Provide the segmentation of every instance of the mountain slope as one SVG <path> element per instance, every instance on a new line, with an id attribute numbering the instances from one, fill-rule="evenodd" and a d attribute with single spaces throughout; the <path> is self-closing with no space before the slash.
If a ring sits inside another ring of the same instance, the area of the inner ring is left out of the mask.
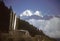
<path id="1" fill-rule="evenodd" d="M 37 28 L 32 25 L 31 25 L 27 22 L 23 20 L 19 20 L 19 25 L 17 29 L 21 30 L 20 29 L 28 30 L 31 36 L 34 37 L 36 35 L 41 35 L 44 40 L 45 38 L 45 41 L 56 41 L 56 40 L 45 35 L 42 30 L 38 30 Z"/>

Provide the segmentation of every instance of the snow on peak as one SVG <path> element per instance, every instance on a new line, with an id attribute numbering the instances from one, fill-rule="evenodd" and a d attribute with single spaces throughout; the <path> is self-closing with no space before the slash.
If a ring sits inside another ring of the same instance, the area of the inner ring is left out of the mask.
<path id="1" fill-rule="evenodd" d="M 25 10 L 22 14 L 19 15 L 22 16 L 31 16 L 32 14 L 33 13 L 29 10 Z"/>
<path id="2" fill-rule="evenodd" d="M 40 11 L 37 11 L 33 14 L 35 15 L 43 17 L 43 16 Z"/>
<path id="3" fill-rule="evenodd" d="M 43 17 L 43 16 L 40 11 L 35 11 L 33 14 L 32 11 L 27 9 L 27 10 L 24 11 L 24 12 L 20 14 L 20 17 L 27 16 L 37 15 L 38 16 Z"/>

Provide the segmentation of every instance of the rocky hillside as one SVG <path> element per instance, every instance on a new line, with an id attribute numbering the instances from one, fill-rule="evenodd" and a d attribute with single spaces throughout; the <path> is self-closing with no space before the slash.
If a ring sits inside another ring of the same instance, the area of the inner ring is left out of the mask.
<path id="1" fill-rule="evenodd" d="M 37 29 L 37 28 L 32 25 L 31 25 L 27 22 L 23 20 L 20 20 L 19 18 L 19 25 L 17 29 L 21 30 L 20 29 L 28 30 L 31 36 L 34 37 L 37 35 L 40 35 L 42 39 L 44 39 L 46 41 L 56 41 L 56 40 L 45 35 L 42 30 Z"/>

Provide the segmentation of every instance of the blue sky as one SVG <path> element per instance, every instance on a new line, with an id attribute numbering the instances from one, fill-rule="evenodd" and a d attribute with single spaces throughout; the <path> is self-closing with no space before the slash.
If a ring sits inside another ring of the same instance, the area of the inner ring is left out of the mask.
<path id="1" fill-rule="evenodd" d="M 14 13 L 15 11 L 17 15 L 18 15 L 24 11 L 24 10 L 28 9 L 34 12 L 34 11 L 38 10 L 42 12 L 43 15 L 47 15 L 45 14 L 52 15 L 60 15 L 60 0 L 6 0 L 5 3 L 8 7 L 11 5 L 14 11 Z"/>

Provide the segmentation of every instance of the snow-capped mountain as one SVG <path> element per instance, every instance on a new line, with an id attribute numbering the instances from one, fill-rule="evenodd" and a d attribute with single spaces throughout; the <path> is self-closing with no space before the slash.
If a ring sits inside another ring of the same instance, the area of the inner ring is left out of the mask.
<path id="1" fill-rule="evenodd" d="M 40 20 L 40 19 L 44 20 L 48 20 L 52 18 L 54 17 L 52 16 L 45 15 L 44 17 L 40 11 L 35 11 L 33 14 L 33 12 L 29 10 L 25 10 L 24 12 L 20 14 L 20 18 L 23 20 L 35 19 Z"/>

